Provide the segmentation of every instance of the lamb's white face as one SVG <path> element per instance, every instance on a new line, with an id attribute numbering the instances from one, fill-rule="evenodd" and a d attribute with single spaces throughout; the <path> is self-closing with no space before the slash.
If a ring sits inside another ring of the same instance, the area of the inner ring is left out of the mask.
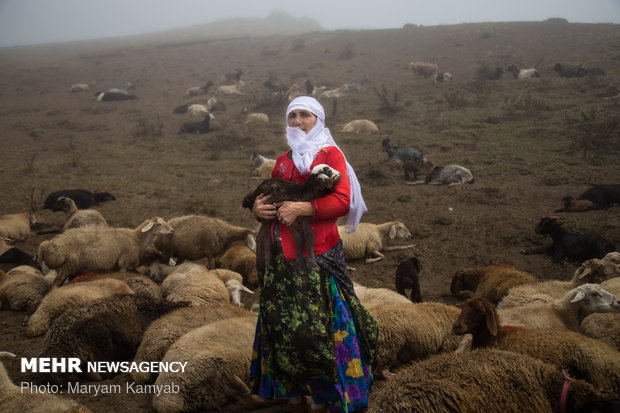
<path id="1" fill-rule="evenodd" d="M 336 170 L 325 164 L 319 164 L 312 169 L 311 174 L 318 175 L 317 178 L 322 181 L 327 181 L 331 185 L 332 185 L 340 180 L 341 176 L 340 172 Z"/>

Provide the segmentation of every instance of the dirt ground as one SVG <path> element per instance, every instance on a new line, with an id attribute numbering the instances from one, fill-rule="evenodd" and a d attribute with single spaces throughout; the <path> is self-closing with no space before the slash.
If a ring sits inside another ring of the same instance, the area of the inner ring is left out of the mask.
<path id="1" fill-rule="evenodd" d="M 250 177 L 252 151 L 272 158 L 286 150 L 283 118 L 287 100 L 268 91 L 262 83 L 271 78 L 287 86 L 308 79 L 314 84 L 334 87 L 369 76 L 369 90 L 349 93 L 335 101 L 322 101 L 327 113 L 327 124 L 358 174 L 369 210 L 363 221 L 377 223 L 400 219 L 411 230 L 413 249 L 386 253 L 386 259 L 370 265 L 353 261 L 352 279 L 366 286 L 394 288 L 394 271 L 401 260 L 415 254 L 422 262 L 420 280 L 423 299 L 455 304 L 462 300 L 449 294 L 451 276 L 460 268 L 506 263 L 545 279 L 570 279 L 579 263 L 553 264 L 547 256 L 521 254 L 520 250 L 550 242 L 533 233 L 539 219 L 559 209 L 563 195 L 577 195 L 594 183 L 620 183 L 617 129 L 609 144 L 585 159 L 574 150 L 581 111 L 596 109 L 600 120 L 618 113 L 618 100 L 607 99 L 620 91 L 620 28 L 616 25 L 594 25 L 544 22 L 536 23 L 492 23 L 366 31 L 319 32 L 302 35 L 198 40 L 178 44 L 164 38 L 136 44 L 132 39 L 0 49 L 0 132 L 1 214 L 27 211 L 31 199 L 39 205 L 50 191 L 74 188 L 107 189 L 118 198 L 97 207 L 112 226 L 135 227 L 151 216 L 171 217 L 194 213 L 211 215 L 241 226 L 255 226 L 255 222 L 240 205 L 241 199 L 259 183 Z M 474 172 L 475 184 L 455 187 L 406 185 L 400 165 L 385 162 L 380 142 L 388 136 L 397 145 L 418 147 L 435 165 L 460 164 Z M 212 81 L 218 86 L 224 74 L 239 69 L 244 70 L 245 94 L 228 98 L 213 91 L 192 101 L 215 97 L 227 104 L 226 111 L 216 112 L 212 131 L 203 135 L 181 135 L 178 128 L 192 117 L 172 113 L 175 107 L 186 102 L 185 89 Z M 580 213 L 560 213 L 571 232 L 595 232 L 620 245 L 619 207 Z M 42 339 L 26 338 L 21 322 L 25 314 L 0 310 L 0 349 L 25 357 L 37 356 Z M 153 412 L 150 394 L 88 395 L 71 395 L 97 412 Z M 134 82 L 137 101 L 95 102 L 94 92 L 69 93 L 70 85 L 93 80 L 100 91 Z M 480 66 L 505 66 L 511 63 L 540 69 L 540 79 L 516 80 L 506 74 L 497 81 L 475 81 Z M 416 79 L 407 64 L 412 60 L 432 60 L 455 77 L 451 84 L 433 84 L 427 79 Z M 605 68 L 605 76 L 574 79 L 560 79 L 551 67 L 558 62 Z M 339 132 L 345 122 L 365 117 L 378 124 L 379 134 L 361 135 Z M 242 107 L 270 115 L 270 124 L 252 126 L 242 124 Z M 27 382 L 33 377 L 20 373 L 17 359 L 3 362 L 14 382 Z M 33 255 L 38 244 L 51 235 L 37 236 L 16 244 Z M 62 225 L 63 214 L 40 211 L 48 226 Z M 128 379 L 121 375 L 106 382 L 123 385 Z M 244 304 L 249 307 L 258 297 L 245 295 Z"/>

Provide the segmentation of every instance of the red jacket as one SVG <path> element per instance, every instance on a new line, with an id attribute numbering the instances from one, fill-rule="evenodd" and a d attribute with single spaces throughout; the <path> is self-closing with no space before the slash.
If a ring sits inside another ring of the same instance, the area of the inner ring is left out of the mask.
<path id="1" fill-rule="evenodd" d="M 336 223 L 338 218 L 345 215 L 349 212 L 350 198 L 350 185 L 346 170 L 346 162 L 344 156 L 337 147 L 331 146 L 322 149 L 317 153 L 310 169 L 319 164 L 326 164 L 340 172 L 343 176 L 328 195 L 311 201 L 315 211 L 314 215 L 311 219 L 311 224 L 314 235 L 314 249 L 315 255 L 322 254 L 334 246 L 340 239 Z M 272 177 L 284 179 L 300 184 L 305 181 L 309 173 L 301 175 L 295 166 L 290 151 L 277 158 L 275 166 L 272 172 Z M 295 244 L 290 231 L 286 225 L 280 225 L 280 239 L 285 257 L 287 261 L 295 258 Z"/>

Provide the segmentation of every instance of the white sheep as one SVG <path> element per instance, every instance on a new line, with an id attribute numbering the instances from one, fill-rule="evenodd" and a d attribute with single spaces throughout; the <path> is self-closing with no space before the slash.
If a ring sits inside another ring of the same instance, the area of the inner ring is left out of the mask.
<path id="1" fill-rule="evenodd" d="M 105 228 L 91 227 L 73 228 L 49 240 L 44 241 L 39 244 L 37 256 L 39 263 L 57 271 L 57 277 L 53 284 L 59 286 L 71 275 L 81 271 L 109 271 L 118 269 L 124 271 L 138 267 L 142 255 L 146 247 L 150 245 L 156 236 L 170 234 L 174 231 L 161 217 L 155 217 L 145 221 L 135 229 L 123 228 Z"/>
<path id="2" fill-rule="evenodd" d="M 71 93 L 87 91 L 91 90 L 92 87 L 96 84 L 95 81 L 91 81 L 88 83 L 82 83 L 74 84 L 70 87 L 70 91 Z"/>
<path id="3" fill-rule="evenodd" d="M 365 119 L 356 119 L 358 120 L 353 120 L 349 122 L 342 128 L 342 132 L 351 133 L 361 134 L 365 134 L 376 133 L 379 129 L 377 125 L 373 122 L 369 120 Z"/>
<path id="4" fill-rule="evenodd" d="M 200 104 L 190 104 L 192 105 L 188 106 L 187 111 L 191 116 L 203 116 L 203 117 L 209 113 L 209 112 L 208 108 L 204 105 Z"/>
<path id="5" fill-rule="evenodd" d="M 108 227 L 107 221 L 99 211 L 92 209 L 85 209 L 79 210 L 75 203 L 71 198 L 62 196 L 57 201 L 65 213 L 65 222 L 63 226 L 63 230 L 74 228 L 90 226 L 101 227 Z"/>
<path id="6" fill-rule="evenodd" d="M 525 326 L 529 328 L 549 328 L 566 329 L 581 332 L 581 323 L 587 315 L 597 313 L 620 312 L 620 302 L 617 297 L 602 288 L 597 284 L 584 284 L 569 291 L 561 298 L 548 303 L 537 303 L 520 307 L 514 307 L 497 310 L 501 325 Z"/>
<path id="7" fill-rule="evenodd" d="M 449 165 L 445 166 L 434 166 L 431 171 L 424 180 L 422 180 L 406 183 L 410 185 L 428 184 L 435 185 L 447 185 L 450 187 L 455 185 L 468 184 L 473 184 L 475 180 L 474 180 L 473 175 L 469 169 L 459 165 Z"/>
<path id="8" fill-rule="evenodd" d="M 33 309 L 43 298 L 50 288 L 52 280 L 43 276 L 42 272 L 35 268 L 27 265 L 22 265 L 11 269 L 6 274 L 0 271 L 0 308 L 5 309 L 10 309 L 16 311 L 28 311 Z"/>
<path id="9" fill-rule="evenodd" d="M 24 412 L 41 413 L 45 412 L 64 413 L 94 413 L 92 410 L 79 404 L 73 400 L 38 390 L 40 388 L 32 389 L 28 386 L 25 390 L 20 386 L 15 385 L 11 380 L 3 364 L 0 361 L 0 404 L 2 412 Z M 0 358 L 17 357 L 13 353 L 1 351 Z"/>
<path id="10" fill-rule="evenodd" d="M 215 304 L 192 307 L 179 308 L 159 318 L 149 325 L 146 331 L 134 358 L 135 362 L 148 361 L 161 361 L 169 348 L 178 338 L 196 328 L 221 320 L 236 317 L 252 316 L 252 311 L 228 304 Z M 157 375 L 146 372 L 130 372 L 132 380 L 141 383 L 150 381 Z"/>
<path id="11" fill-rule="evenodd" d="M 255 169 L 252 172 L 252 176 L 258 179 L 270 179 L 272 176 L 272 172 L 275 166 L 276 160 L 274 159 L 267 158 L 255 152 L 251 156 L 252 163 Z"/>
<path id="12" fill-rule="evenodd" d="M 245 241 L 250 248 L 255 248 L 254 229 L 235 226 L 223 220 L 201 215 L 188 215 L 173 218 L 168 221 L 169 226 L 174 229 L 174 233 L 168 236 L 156 238 L 155 245 L 163 253 L 165 261 L 174 256 L 180 262 L 186 259 L 191 260 L 197 260 L 203 258 L 207 258 L 209 268 L 215 268 L 215 257 L 221 253 L 236 241 Z"/>
<path id="13" fill-rule="evenodd" d="M 153 397 L 153 406 L 158 413 L 177 413 L 196 410 L 219 410 L 228 403 L 236 399 L 245 402 L 250 398 L 248 385 L 250 366 L 256 321 L 256 316 L 230 318 L 212 323 L 190 331 L 171 345 L 162 361 L 188 362 L 184 373 L 171 373 L 161 372 L 154 385 L 164 386 L 174 384 L 179 387 L 179 392 L 163 393 Z"/>
<path id="14" fill-rule="evenodd" d="M 348 234 L 346 226 L 338 226 L 338 230 L 343 243 L 344 252 L 347 259 L 365 259 L 365 263 L 369 264 L 385 258 L 381 251 L 395 251 L 415 247 L 416 244 L 400 246 L 384 246 L 384 242 L 390 239 L 407 240 L 411 240 L 411 234 L 405 225 L 398 221 L 390 221 L 382 224 L 360 223 L 356 231 Z"/>
<path id="15" fill-rule="evenodd" d="M 242 109 L 243 119 L 243 124 L 265 124 L 269 123 L 269 117 L 266 113 L 251 112 L 247 106 Z"/>
<path id="16" fill-rule="evenodd" d="M 588 316 L 582 321 L 581 326 L 584 334 L 598 339 L 605 342 L 619 350 L 620 350 L 620 314 L 616 313 L 596 313 Z M 605 289 L 616 296 L 620 296 L 620 277 L 616 277 L 605 281 L 601 283 L 601 287 Z"/>
<path id="17" fill-rule="evenodd" d="M 212 81 L 208 81 L 205 85 L 192 87 L 186 90 L 184 97 L 189 97 L 206 94 L 210 88 L 213 84 L 213 82 Z"/>
<path id="18" fill-rule="evenodd" d="M 223 85 L 219 86 L 216 90 L 217 93 L 220 93 L 226 95 L 243 95 L 242 89 L 245 84 L 242 80 L 239 80 L 238 82 L 232 85 Z"/>
<path id="19" fill-rule="evenodd" d="M 512 73 L 515 79 L 528 79 L 536 77 L 540 77 L 539 72 L 534 68 L 520 69 L 515 65 L 511 63 L 505 70 Z"/>
<path id="20" fill-rule="evenodd" d="M 114 279 L 104 279 L 86 283 L 70 284 L 52 289 L 41 301 L 38 307 L 34 313 L 24 321 L 26 328 L 26 335 L 30 337 L 35 337 L 43 335 L 49 328 L 52 322 L 60 315 L 72 309 L 84 306 L 88 303 L 98 299 L 110 297 L 117 294 L 131 294 L 135 292 L 126 284 L 122 281 Z"/>
<path id="21" fill-rule="evenodd" d="M 453 77 L 450 73 L 446 72 L 439 72 L 431 76 L 433 84 L 434 83 L 447 82 L 451 81 Z"/>
<path id="22" fill-rule="evenodd" d="M 357 283 L 354 283 L 354 291 L 360 302 L 365 308 L 369 309 L 385 305 L 407 304 L 411 304 L 411 301 L 406 297 L 392 290 L 385 288 L 372 288 L 366 287 Z"/>
<path id="23" fill-rule="evenodd" d="M 31 228 L 39 222 L 39 218 L 35 212 L 25 212 L 20 213 L 8 214 L 0 216 L 0 239 L 4 239 L 4 241 L 13 242 L 21 240 L 35 235 Z"/>
<path id="24" fill-rule="evenodd" d="M 438 67 L 436 63 L 427 62 L 421 61 L 413 61 L 409 63 L 411 69 L 415 74 L 417 78 L 430 78 L 438 72 Z"/>
<path id="25" fill-rule="evenodd" d="M 331 89 L 322 91 L 317 98 L 321 99 L 325 99 L 342 97 L 348 90 L 348 88 L 347 84 L 344 84 L 339 87 L 335 89 Z"/>
<path id="26" fill-rule="evenodd" d="M 156 299 L 164 299 L 163 294 L 159 285 L 148 276 L 137 272 L 121 271 L 113 271 L 115 272 L 91 273 L 87 273 L 74 278 L 70 281 L 73 283 L 87 283 L 99 280 L 111 279 L 120 280 L 126 284 L 137 294 L 143 294 L 148 295 Z M 145 268 L 145 272 L 148 271 L 148 267 L 142 267 Z M 135 270 L 138 271 L 140 267 Z"/>

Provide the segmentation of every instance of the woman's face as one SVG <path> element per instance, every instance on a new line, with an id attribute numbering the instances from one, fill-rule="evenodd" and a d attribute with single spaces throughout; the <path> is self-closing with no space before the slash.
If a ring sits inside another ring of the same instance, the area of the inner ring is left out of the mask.
<path id="1" fill-rule="evenodd" d="M 316 115 L 309 111 L 301 109 L 297 109 L 290 112 L 288 116 L 287 122 L 289 127 L 297 127 L 304 131 L 306 134 L 315 126 L 317 119 Z"/>

